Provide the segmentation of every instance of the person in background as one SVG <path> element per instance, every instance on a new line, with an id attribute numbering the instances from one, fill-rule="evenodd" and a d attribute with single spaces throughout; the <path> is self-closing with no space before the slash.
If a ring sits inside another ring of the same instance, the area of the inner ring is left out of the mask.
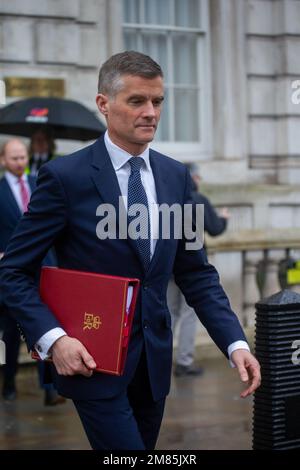
<path id="1" fill-rule="evenodd" d="M 50 160 L 55 156 L 55 152 L 56 146 L 53 137 L 51 128 L 38 128 L 32 135 L 29 150 L 30 159 L 29 160 L 29 169 L 31 175 L 36 176 L 39 170 L 42 165 Z"/>
<path id="2" fill-rule="evenodd" d="M 203 368 L 194 363 L 195 355 L 195 343 L 197 328 L 197 317 L 194 310 L 187 304 L 183 295 L 172 277 L 168 287 L 167 298 L 172 320 L 172 328 L 174 335 L 178 329 L 178 337 L 177 350 L 174 371 L 174 375 L 178 377 L 187 376 L 200 376 L 203 372 Z M 188 167 L 192 178 L 192 188 L 191 197 L 194 204 L 204 204 L 204 231 L 213 236 L 219 235 L 225 231 L 230 214 L 227 208 L 222 208 L 219 215 L 215 210 L 207 197 L 200 193 L 198 189 L 201 179 L 197 165 L 191 163 Z"/>
<path id="3" fill-rule="evenodd" d="M 5 143 L 0 153 L 1 163 L 5 170 L 4 176 L 0 179 L 0 260 L 3 256 L 9 241 L 24 212 L 26 212 L 32 190 L 34 190 L 36 182 L 34 177 L 26 174 L 25 170 L 28 164 L 28 156 L 25 144 L 20 139 L 11 139 Z M 16 383 L 15 378 L 17 373 L 20 344 L 20 331 L 16 322 L 2 304 L 1 310 L 3 329 L 3 340 L 6 346 L 6 363 L 3 367 L 3 381 L 2 396 L 7 401 L 13 401 L 16 397 Z M 58 395 L 52 384 L 43 384 L 43 378 L 49 365 L 41 362 L 38 364 L 40 384 L 45 391 L 45 405 L 54 405 L 65 402 L 64 398 Z M 49 252 L 45 258 L 44 263 L 53 265 L 55 262 L 53 253 Z"/>

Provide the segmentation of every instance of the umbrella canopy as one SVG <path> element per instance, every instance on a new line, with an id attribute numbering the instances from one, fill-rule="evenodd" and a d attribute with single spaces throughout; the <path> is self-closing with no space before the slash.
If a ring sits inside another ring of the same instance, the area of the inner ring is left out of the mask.
<path id="1" fill-rule="evenodd" d="M 0 109 L 0 134 L 18 135 L 26 137 L 31 137 L 32 133 L 38 128 L 48 127 L 52 129 L 54 138 L 60 139 L 83 140 L 92 140 L 98 138 L 106 129 L 104 125 L 95 116 L 91 111 L 81 104 L 71 100 L 56 98 L 33 97 L 31 98 L 17 101 Z"/>

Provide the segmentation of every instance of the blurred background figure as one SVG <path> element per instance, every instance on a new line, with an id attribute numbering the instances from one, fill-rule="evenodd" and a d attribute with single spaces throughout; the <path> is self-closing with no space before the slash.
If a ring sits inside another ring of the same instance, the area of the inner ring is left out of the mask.
<path id="1" fill-rule="evenodd" d="M 214 208 L 209 199 L 200 192 L 199 191 L 199 187 L 201 182 L 201 178 L 199 170 L 197 164 L 188 164 L 187 166 L 190 172 L 192 179 L 192 199 L 193 203 L 198 204 L 204 204 L 204 230 L 211 236 L 217 236 L 221 234 L 225 231 L 227 226 L 227 222 L 230 217 L 229 211 L 227 207 L 221 208 L 217 212 Z"/>
<path id="2" fill-rule="evenodd" d="M 195 342 L 197 327 L 197 318 L 194 309 L 188 306 L 183 295 L 175 283 L 174 279 L 171 279 L 168 288 L 167 298 L 172 320 L 172 328 L 174 336 L 178 328 L 178 335 L 177 352 L 175 362 L 174 373 L 176 377 L 185 376 L 198 376 L 203 373 L 203 369 L 194 363 L 195 347 Z M 186 166 L 188 166 L 192 179 L 192 204 L 204 204 L 204 231 L 213 236 L 219 235 L 225 231 L 230 214 L 227 208 L 220 209 L 220 216 L 215 210 L 207 197 L 206 197 L 197 190 L 201 179 L 197 165 L 191 164 Z"/>
<path id="3" fill-rule="evenodd" d="M 35 179 L 32 175 L 27 175 L 25 170 L 28 166 L 29 158 L 25 144 L 20 139 L 11 139 L 5 143 L 0 152 L 1 163 L 5 171 L 4 175 L 0 180 L 0 258 L 2 258 L 9 240 L 23 213 L 27 211 L 31 193 L 35 187 Z M 3 382 L 2 395 L 5 400 L 12 401 L 16 399 L 16 377 L 18 365 L 18 358 L 20 346 L 20 332 L 16 322 L 2 304 L 0 313 L 2 317 L 3 339 L 6 346 L 6 363 L 1 369 L 3 372 Z M 44 384 L 44 376 L 49 374 L 49 365 L 42 362 L 38 364 L 40 385 L 45 389 L 45 405 L 53 405 L 65 402 L 64 398 L 58 395 L 52 384 Z M 55 265 L 55 258 L 53 253 L 49 252 L 44 260 L 44 264 Z"/>
<path id="4" fill-rule="evenodd" d="M 30 159 L 29 160 L 29 166 L 30 174 L 34 176 L 37 175 L 40 168 L 43 164 L 52 159 L 55 155 L 56 146 L 54 141 L 53 134 L 50 127 L 48 128 L 40 128 L 35 131 L 32 135 L 29 150 Z"/>

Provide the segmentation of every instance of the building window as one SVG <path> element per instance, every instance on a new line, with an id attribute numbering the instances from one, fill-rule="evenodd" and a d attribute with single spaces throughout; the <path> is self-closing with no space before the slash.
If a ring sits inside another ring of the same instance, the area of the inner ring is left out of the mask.
<path id="1" fill-rule="evenodd" d="M 165 99 L 161 121 L 156 136 L 156 141 L 164 142 L 189 143 L 207 149 L 207 132 L 205 122 L 208 118 L 207 108 L 209 91 L 208 68 L 208 13 L 207 0 L 123 0 L 123 16 L 124 48 L 128 50 L 137 50 L 148 54 L 160 64 L 164 72 L 165 84 Z"/>

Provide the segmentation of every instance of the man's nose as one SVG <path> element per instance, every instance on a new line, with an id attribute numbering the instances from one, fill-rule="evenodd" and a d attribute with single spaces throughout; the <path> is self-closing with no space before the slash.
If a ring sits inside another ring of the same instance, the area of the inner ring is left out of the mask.
<path id="1" fill-rule="evenodd" d="M 156 116 L 155 111 L 154 105 L 153 105 L 152 101 L 148 101 L 150 102 L 145 103 L 145 106 L 143 110 L 143 114 L 144 116 L 149 118 L 150 117 L 152 118 Z"/>

